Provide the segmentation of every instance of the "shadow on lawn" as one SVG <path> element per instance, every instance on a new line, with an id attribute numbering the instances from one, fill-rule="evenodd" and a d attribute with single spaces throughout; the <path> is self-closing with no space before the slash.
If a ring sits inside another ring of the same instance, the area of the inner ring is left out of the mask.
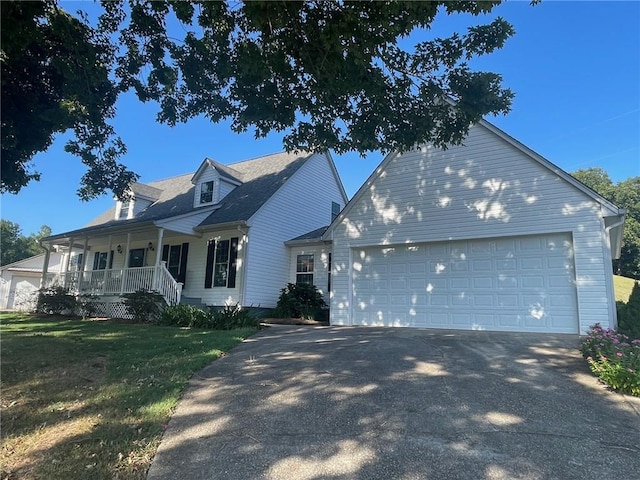
<path id="1" fill-rule="evenodd" d="M 640 468 L 640 416 L 622 396 L 604 390 L 590 374 L 578 351 L 578 337 L 418 330 L 338 327 L 320 328 L 273 327 L 248 340 L 224 358 L 212 364 L 191 380 L 191 386 L 171 421 L 148 477 L 152 480 L 176 478 L 274 479 L 475 478 L 632 478 Z"/>

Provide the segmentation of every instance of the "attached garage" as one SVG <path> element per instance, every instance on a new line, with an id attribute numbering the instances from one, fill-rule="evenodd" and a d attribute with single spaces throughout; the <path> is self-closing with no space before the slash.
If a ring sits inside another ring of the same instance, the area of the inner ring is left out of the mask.
<path id="1" fill-rule="evenodd" d="M 573 252 L 571 235 L 567 233 L 552 234 L 442 242 L 380 247 L 356 248 L 351 252 L 354 259 L 352 319 L 356 325 L 399 326 L 529 332 L 579 333 Z"/>
<path id="2" fill-rule="evenodd" d="M 426 144 L 407 152 L 389 154 L 336 218 L 320 240 L 332 242 L 331 300 L 330 321 L 332 325 L 360 325 L 550 333 L 585 334 L 593 324 L 613 328 L 617 326 L 611 258 L 619 258 L 625 212 L 488 122 L 482 121 L 471 127 L 463 143 L 444 150 Z"/>

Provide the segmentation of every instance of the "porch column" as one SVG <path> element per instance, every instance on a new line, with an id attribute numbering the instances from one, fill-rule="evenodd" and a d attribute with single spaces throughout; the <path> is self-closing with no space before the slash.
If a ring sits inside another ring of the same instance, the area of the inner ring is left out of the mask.
<path id="1" fill-rule="evenodd" d="M 63 258 L 63 263 L 61 266 L 61 272 L 63 276 L 63 285 L 65 288 L 69 286 L 69 277 L 68 272 L 69 274 L 70 259 L 72 254 L 73 244 L 74 240 L 72 236 L 69 241 L 69 248 L 67 254 Z"/>
<path id="2" fill-rule="evenodd" d="M 85 269 L 88 246 L 88 237 L 85 237 L 84 240 L 82 256 L 81 262 L 78 266 L 78 290 L 81 294 L 84 290 Z"/>
<path id="3" fill-rule="evenodd" d="M 158 289 L 159 270 L 162 252 L 162 245 L 164 233 L 164 228 L 158 228 L 158 236 L 156 248 L 156 253 L 155 266 L 153 276 L 153 289 L 156 290 Z"/>
<path id="4" fill-rule="evenodd" d="M 125 255 L 123 263 L 123 271 L 121 283 L 120 295 L 124 294 L 125 288 L 126 278 L 128 274 L 128 270 L 129 266 L 128 264 L 130 245 L 130 241 L 131 235 L 128 231 L 127 236 L 126 245 L 124 255 Z"/>
<path id="5" fill-rule="evenodd" d="M 51 244 L 47 247 L 43 246 L 45 249 L 45 255 L 43 264 L 42 275 L 40 283 L 40 288 L 42 288 L 46 287 L 46 279 L 48 271 L 51 249 Z"/>
<path id="6" fill-rule="evenodd" d="M 106 285 L 111 275 L 110 270 L 110 266 L 113 260 L 112 257 L 112 235 L 108 235 L 108 241 L 107 256 L 106 263 L 104 273 L 104 277 L 102 285 L 102 294 L 105 294 Z"/>

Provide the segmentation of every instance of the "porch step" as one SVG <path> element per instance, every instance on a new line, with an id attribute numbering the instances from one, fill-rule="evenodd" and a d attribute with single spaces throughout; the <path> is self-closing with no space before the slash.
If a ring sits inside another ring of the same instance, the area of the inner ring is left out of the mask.
<path id="1" fill-rule="evenodd" d="M 201 298 L 181 296 L 179 304 L 185 304 L 194 306 L 199 307 L 203 307 L 207 306 L 203 303 Z"/>

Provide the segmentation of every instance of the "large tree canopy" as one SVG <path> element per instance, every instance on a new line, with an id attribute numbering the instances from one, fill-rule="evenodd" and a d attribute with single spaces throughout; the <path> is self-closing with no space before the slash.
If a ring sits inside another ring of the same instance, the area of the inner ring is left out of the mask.
<path id="1" fill-rule="evenodd" d="M 615 272 L 631 278 L 640 279 L 640 177 L 632 177 L 618 183 L 614 184 L 605 170 L 601 168 L 590 168 L 579 170 L 571 174 L 584 184 L 597 192 L 605 198 L 618 206 L 627 210 L 627 214 L 623 236 L 623 242 L 620 259 L 613 262 Z"/>
<path id="2" fill-rule="evenodd" d="M 406 150 L 423 141 L 442 146 L 461 142 L 471 124 L 487 114 L 507 113 L 513 93 L 502 86 L 500 74 L 470 70 L 469 60 L 501 48 L 514 31 L 503 18 L 442 38 L 431 38 L 404 49 L 402 40 L 417 30 L 428 31 L 438 12 L 479 14 L 490 12 L 500 1 L 376 2 L 308 1 L 304 2 L 116 1 L 101 1 L 102 14 L 93 24 L 83 15 L 70 15 L 53 0 L 34 2 L 2 2 L 2 191 L 16 192 L 30 181 L 39 179 L 28 165 L 34 154 L 47 149 L 55 133 L 73 129 L 76 135 L 66 150 L 79 156 L 88 167 L 79 191 L 81 198 L 90 199 L 110 189 L 120 197 L 135 175 L 117 161 L 126 149 L 107 122 L 115 115 L 114 103 L 120 93 L 133 89 L 140 100 L 159 103 L 158 121 L 172 125 L 202 115 L 214 122 L 231 118 L 233 130 L 240 132 L 253 128 L 257 138 L 274 131 L 283 132 L 285 149 L 352 151 Z"/>
<path id="3" fill-rule="evenodd" d="M 38 233 L 32 234 L 27 237 L 22 234 L 19 224 L 2 219 L 0 222 L 0 265 L 6 265 L 38 254 L 45 251 L 40 245 L 40 239 L 51 235 L 51 228 L 45 225 L 43 225 Z"/>

